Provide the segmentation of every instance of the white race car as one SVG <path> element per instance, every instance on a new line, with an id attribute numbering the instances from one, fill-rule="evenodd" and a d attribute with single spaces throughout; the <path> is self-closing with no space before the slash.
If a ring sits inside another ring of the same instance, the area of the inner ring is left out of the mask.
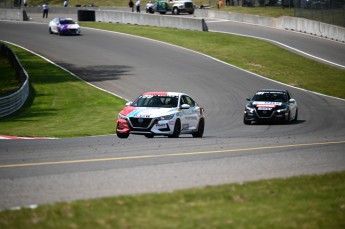
<path id="1" fill-rule="evenodd" d="M 131 134 L 135 134 L 144 135 L 149 138 L 160 135 L 178 138 L 180 134 L 192 134 L 193 137 L 203 137 L 205 122 L 204 109 L 197 104 L 189 95 L 177 92 L 147 92 L 140 95 L 133 103 L 127 103 L 125 108 L 119 113 L 116 126 L 116 130 L 118 138 L 126 138 Z"/>
<path id="2" fill-rule="evenodd" d="M 71 18 L 54 18 L 51 22 L 50 20 L 48 27 L 50 35 L 51 34 L 55 33 L 61 35 L 80 35 L 80 26 Z"/>

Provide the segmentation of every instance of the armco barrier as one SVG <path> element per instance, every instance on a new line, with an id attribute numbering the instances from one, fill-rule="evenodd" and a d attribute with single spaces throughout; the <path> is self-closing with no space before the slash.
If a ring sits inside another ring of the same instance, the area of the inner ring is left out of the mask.
<path id="1" fill-rule="evenodd" d="M 16 91 L 8 96 L 0 97 L 0 118 L 11 114 L 20 109 L 23 105 L 27 99 L 29 95 L 29 78 L 25 70 L 12 50 L 5 45 L 4 44 L 0 44 L 0 49 L 1 55 L 5 55 L 9 58 L 11 63 L 15 69 L 18 79 L 22 82 L 22 86 Z"/>
<path id="2" fill-rule="evenodd" d="M 111 11 L 102 10 L 95 11 L 96 15 L 96 22 L 108 22 L 124 24 L 132 24 L 153 26 L 162 27 L 174 28 L 187 30 L 208 31 L 208 29 L 204 19 L 189 18 L 181 17 L 170 16 L 166 16 L 147 14 L 143 14 L 127 12 Z"/>

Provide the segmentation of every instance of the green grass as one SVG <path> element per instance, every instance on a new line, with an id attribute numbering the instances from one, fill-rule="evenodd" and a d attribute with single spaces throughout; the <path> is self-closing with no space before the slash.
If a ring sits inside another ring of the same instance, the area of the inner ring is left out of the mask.
<path id="1" fill-rule="evenodd" d="M 65 137 L 94 135 L 114 133 L 117 113 L 124 105 L 125 101 L 109 94 L 92 87 L 61 69 L 32 54 L 14 46 L 9 45 L 17 55 L 30 77 L 30 96 L 27 102 L 21 110 L 10 116 L 0 119 L 0 133 L 5 135 L 28 136 Z"/>
<path id="2" fill-rule="evenodd" d="M 163 41 L 174 44 L 207 54 L 221 60 L 239 67 L 272 79 L 291 85 L 333 96 L 343 98 L 345 98 L 345 70 L 343 70 L 305 58 L 301 56 L 280 48 L 267 42 L 251 38 L 240 37 L 233 35 L 205 32 L 190 31 L 156 27 L 114 24 L 109 23 L 79 22 L 83 26 L 126 33 Z"/>
<path id="3" fill-rule="evenodd" d="M 235 184 L 178 191 L 167 193 L 136 195 L 71 202 L 40 206 L 35 209 L 23 209 L 16 211 L 0 211 L 0 228 L 23 228 L 27 229 L 52 228 L 135 228 L 146 229 L 159 228 L 208 229 L 212 228 L 237 229 L 259 228 L 266 229 L 284 228 L 323 229 L 327 228 L 338 229 L 345 229 L 345 172 L 315 176 L 304 176 L 286 179 L 278 179 L 266 180 L 241 184 Z"/>
<path id="4" fill-rule="evenodd" d="M 0 86 L 1 84 L 0 91 L 0 96 L 5 96 L 10 94 L 20 88 L 20 82 L 16 79 L 16 75 L 10 63 L 8 58 L 4 56 L 0 55 L 0 73 L 1 71 L 0 80 Z"/>

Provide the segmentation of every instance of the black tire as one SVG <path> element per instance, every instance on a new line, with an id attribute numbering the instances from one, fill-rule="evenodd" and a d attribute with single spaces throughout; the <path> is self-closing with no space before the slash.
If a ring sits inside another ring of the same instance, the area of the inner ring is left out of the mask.
<path id="1" fill-rule="evenodd" d="M 285 124 L 288 124 L 290 121 L 291 117 L 290 110 L 288 114 L 287 120 L 284 121 Z"/>
<path id="2" fill-rule="evenodd" d="M 243 119 L 243 123 L 246 125 L 250 125 L 251 123 L 251 121 L 245 119 L 245 116 Z"/>
<path id="3" fill-rule="evenodd" d="M 197 132 L 196 132 L 191 135 L 195 138 L 201 138 L 203 137 L 204 129 L 205 124 L 204 119 L 200 119 L 198 126 L 198 128 Z"/>
<path id="4" fill-rule="evenodd" d="M 154 135 L 152 134 L 145 134 L 144 136 L 147 138 L 154 138 Z"/>
<path id="5" fill-rule="evenodd" d="M 52 34 L 53 34 L 52 29 L 51 31 L 51 27 L 49 27 L 49 33 Z"/>
<path id="6" fill-rule="evenodd" d="M 118 139 L 119 138 L 123 138 L 121 139 L 128 138 L 129 137 L 129 133 L 123 133 L 117 132 Z"/>
<path id="7" fill-rule="evenodd" d="M 296 109 L 296 113 L 293 121 L 296 122 L 298 119 L 298 109 Z"/>
<path id="8" fill-rule="evenodd" d="M 181 122 L 178 118 L 175 123 L 173 134 L 168 137 L 174 138 L 178 138 L 180 134 L 181 130 Z"/>
<path id="9" fill-rule="evenodd" d="M 173 8 L 172 13 L 172 14 L 177 15 L 181 12 L 179 10 L 177 7 Z"/>

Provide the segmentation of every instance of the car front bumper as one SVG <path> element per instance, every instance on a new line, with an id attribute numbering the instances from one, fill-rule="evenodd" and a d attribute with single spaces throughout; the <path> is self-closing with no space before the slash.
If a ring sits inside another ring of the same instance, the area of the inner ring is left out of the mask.
<path id="1" fill-rule="evenodd" d="M 289 116 L 289 112 L 282 112 L 272 111 L 271 114 L 263 115 L 259 115 L 255 110 L 251 112 L 249 110 L 245 110 L 244 113 L 244 119 L 248 121 L 266 121 L 264 120 L 271 121 L 269 120 L 276 121 L 284 121 L 288 120 Z"/>
<path id="2" fill-rule="evenodd" d="M 143 135 L 149 134 L 158 135 L 172 135 L 173 133 L 175 124 L 175 120 L 162 120 L 156 121 L 158 120 L 152 120 L 149 124 L 148 126 L 142 127 L 135 126 L 132 122 L 126 119 L 120 119 L 120 117 L 117 121 L 117 129 L 116 131 L 120 133 L 125 133 Z"/>

